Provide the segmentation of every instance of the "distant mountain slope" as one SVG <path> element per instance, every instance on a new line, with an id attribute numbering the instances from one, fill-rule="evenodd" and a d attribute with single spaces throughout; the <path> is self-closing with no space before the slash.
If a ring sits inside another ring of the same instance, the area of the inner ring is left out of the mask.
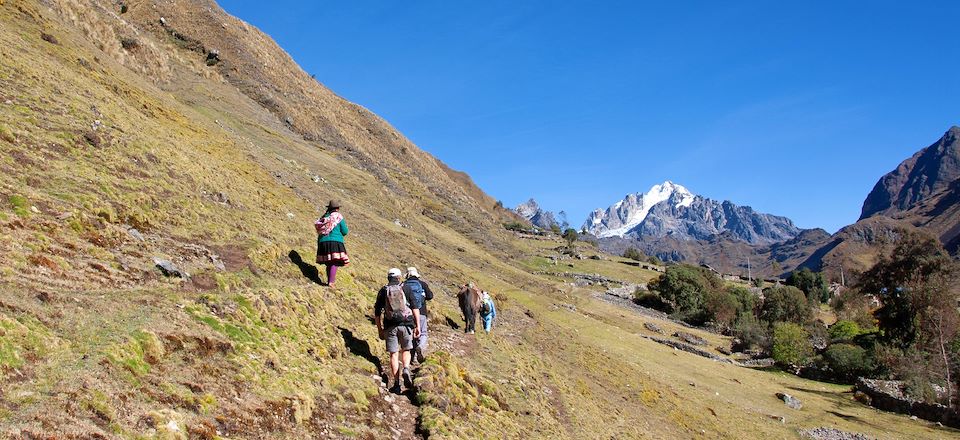
<path id="1" fill-rule="evenodd" d="M 952 182 L 948 187 L 918 202 L 910 210 L 895 214 L 894 218 L 908 222 L 912 225 L 936 235 L 951 254 L 956 255 L 960 249 L 960 178 Z"/>
<path id="2" fill-rule="evenodd" d="M 532 198 L 527 201 L 518 205 L 514 210 L 519 216 L 529 221 L 535 226 L 546 229 L 551 229 L 554 225 L 562 229 L 566 229 L 569 225 L 566 214 L 563 210 L 555 214 L 551 211 L 544 211 L 535 200 Z"/>
<path id="3" fill-rule="evenodd" d="M 879 180 L 864 202 L 860 219 L 864 219 L 878 214 L 887 215 L 908 210 L 925 199 L 947 188 L 952 182 L 960 177 L 960 127 L 953 126 L 936 142 L 918 152 L 901 163 L 896 169 L 885 175 Z"/>
<path id="4" fill-rule="evenodd" d="M 692 193 L 683 186 L 668 181 L 652 187 L 647 193 L 630 194 L 605 210 L 595 210 L 588 217 L 584 225 L 587 231 L 601 238 L 618 237 L 641 239 L 646 237 L 655 238 L 670 237 L 677 240 L 708 240 L 724 234 L 731 239 L 745 242 L 754 245 L 767 245 L 791 239 L 802 231 L 789 218 L 756 212 L 750 206 L 740 206 L 728 201 L 719 202 Z"/>

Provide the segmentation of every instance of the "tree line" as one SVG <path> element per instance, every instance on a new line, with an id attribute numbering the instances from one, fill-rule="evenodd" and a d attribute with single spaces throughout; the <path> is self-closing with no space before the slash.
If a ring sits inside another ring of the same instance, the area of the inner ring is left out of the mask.
<path id="1" fill-rule="evenodd" d="M 872 268 L 861 274 L 857 284 L 832 297 L 826 278 L 820 273 L 803 268 L 790 274 L 785 284 L 760 290 L 725 282 L 715 273 L 705 268 L 683 264 L 671 266 L 649 286 L 649 291 L 638 290 L 635 302 L 667 312 L 673 317 L 695 325 L 708 325 L 725 334 L 734 336 L 735 350 L 770 356 L 783 368 L 814 378 L 848 383 L 860 377 L 904 380 L 907 394 L 918 400 L 955 405 L 960 374 L 960 323 L 958 278 L 960 265 L 947 253 L 936 239 L 918 232 L 901 230 L 892 251 L 885 253 Z M 819 318 L 820 311 L 832 311 L 838 319 L 830 325 Z"/>

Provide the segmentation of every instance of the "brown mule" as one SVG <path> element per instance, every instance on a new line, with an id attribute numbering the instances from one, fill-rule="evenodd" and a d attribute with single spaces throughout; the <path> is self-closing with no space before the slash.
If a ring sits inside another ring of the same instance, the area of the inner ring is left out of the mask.
<path id="1" fill-rule="evenodd" d="M 463 286 L 457 296 L 460 307 L 465 323 L 465 333 L 473 334 L 475 331 L 475 325 L 480 306 L 480 292 L 469 284 Z"/>

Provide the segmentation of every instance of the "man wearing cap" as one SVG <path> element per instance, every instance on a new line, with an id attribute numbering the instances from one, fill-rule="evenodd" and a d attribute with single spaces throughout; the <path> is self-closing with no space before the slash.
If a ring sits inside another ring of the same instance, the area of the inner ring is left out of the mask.
<path id="1" fill-rule="evenodd" d="M 428 318 L 427 301 L 432 300 L 434 295 L 428 284 L 420 278 L 420 275 L 416 267 L 408 267 L 404 287 L 409 287 L 418 301 L 419 305 L 419 313 L 420 335 L 415 344 L 414 354 L 416 362 L 423 363 L 428 339 Z"/>
<path id="2" fill-rule="evenodd" d="M 388 284 L 379 290 L 374 307 L 374 314 L 380 338 L 386 342 L 386 350 L 390 355 L 391 376 L 394 380 L 390 391 L 397 394 L 401 392 L 400 384 L 401 378 L 406 389 L 411 390 L 413 386 L 409 368 L 411 359 L 411 351 L 414 347 L 414 340 L 420 336 L 420 314 L 419 305 L 410 286 L 401 285 L 400 279 L 402 275 L 400 269 L 392 268 L 387 272 Z"/>

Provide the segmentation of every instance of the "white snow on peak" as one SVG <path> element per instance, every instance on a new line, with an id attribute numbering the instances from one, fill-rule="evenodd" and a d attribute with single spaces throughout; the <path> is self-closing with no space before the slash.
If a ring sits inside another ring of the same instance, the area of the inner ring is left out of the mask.
<path id="1" fill-rule="evenodd" d="M 625 198 L 612 206 L 604 213 L 597 212 L 593 219 L 593 225 L 599 225 L 603 218 L 615 215 L 624 220 L 623 224 L 619 227 L 602 231 L 597 234 L 601 238 L 607 237 L 622 236 L 645 220 L 650 210 L 657 204 L 668 200 L 676 194 L 676 207 L 688 207 L 693 203 L 695 196 L 686 188 L 668 180 L 661 184 L 654 185 L 650 190 L 645 193 L 628 194 Z"/>

